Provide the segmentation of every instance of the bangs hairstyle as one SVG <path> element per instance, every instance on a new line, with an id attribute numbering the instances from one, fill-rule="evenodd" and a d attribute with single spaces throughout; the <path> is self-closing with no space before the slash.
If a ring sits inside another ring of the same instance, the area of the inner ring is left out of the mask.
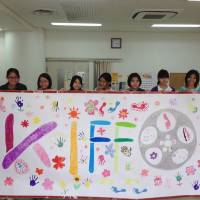
<path id="1" fill-rule="evenodd" d="M 127 83 L 130 88 L 131 86 L 131 82 L 133 78 L 137 78 L 139 82 L 139 88 L 141 86 L 142 82 L 140 75 L 137 73 L 131 73 L 128 77 Z"/>
<path id="2" fill-rule="evenodd" d="M 43 78 L 47 79 L 49 83 L 48 87 L 47 88 L 47 89 L 51 89 L 52 87 L 52 80 L 49 74 L 45 73 L 41 73 L 43 74 L 40 74 L 39 78 L 38 76 L 37 86 L 39 90 L 41 88 L 40 83 L 40 79 Z"/>
<path id="3" fill-rule="evenodd" d="M 82 77 L 77 75 L 76 75 L 72 77 L 70 84 L 70 90 L 74 90 L 73 85 L 76 80 L 79 80 L 82 87 L 83 83 L 82 82 Z"/>
<path id="4" fill-rule="evenodd" d="M 9 68 L 7 71 L 6 75 L 7 79 L 11 73 L 14 73 L 19 79 L 20 77 L 19 71 L 15 68 Z"/>
<path id="5" fill-rule="evenodd" d="M 190 75 L 195 75 L 196 79 L 196 81 L 194 85 L 195 89 L 199 84 L 199 72 L 196 70 L 191 70 L 189 71 L 188 71 L 185 77 L 185 85 L 187 88 L 188 82 L 187 84 L 188 81 L 186 80 L 192 76 Z"/>
<path id="6" fill-rule="evenodd" d="M 160 82 L 159 79 L 167 78 L 171 77 L 169 76 L 169 72 L 167 70 L 163 69 L 161 69 L 158 73 L 157 77 L 158 81 L 157 85 L 158 84 L 159 86 Z"/>
<path id="7" fill-rule="evenodd" d="M 102 74 L 101 74 L 98 80 L 99 82 L 103 77 L 103 79 L 109 83 L 110 83 L 109 86 L 111 86 L 112 78 L 111 74 L 109 73 L 104 73 Z"/>

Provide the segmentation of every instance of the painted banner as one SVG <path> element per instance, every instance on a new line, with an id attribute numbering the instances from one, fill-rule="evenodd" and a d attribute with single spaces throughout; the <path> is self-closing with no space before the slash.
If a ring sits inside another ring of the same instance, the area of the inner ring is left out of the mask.
<path id="1" fill-rule="evenodd" d="M 124 198 L 136 199 L 178 196 L 195 196 L 200 195 L 200 108 L 200 94 L 131 94 L 73 93 L 0 93 L 0 192 L 0 196 L 47 197 L 63 197 L 72 196 L 91 197 Z"/>

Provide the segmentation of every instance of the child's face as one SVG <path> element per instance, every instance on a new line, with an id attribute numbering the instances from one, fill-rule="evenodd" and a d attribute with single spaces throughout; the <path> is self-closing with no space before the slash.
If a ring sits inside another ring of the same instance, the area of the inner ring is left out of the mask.
<path id="1" fill-rule="evenodd" d="M 13 86 L 15 86 L 19 81 L 19 77 L 14 73 L 12 72 L 8 75 L 7 80 L 8 78 L 8 83 Z"/>
<path id="2" fill-rule="evenodd" d="M 100 79 L 98 85 L 99 83 L 99 88 L 102 89 L 106 89 L 110 87 L 110 83 L 103 78 Z"/>
<path id="3" fill-rule="evenodd" d="M 140 85 L 140 82 L 138 78 L 137 77 L 133 77 L 131 80 L 130 84 L 131 88 L 136 89 L 138 89 Z"/>
<path id="4" fill-rule="evenodd" d="M 190 86 L 194 87 L 195 84 L 197 80 L 196 81 L 196 77 L 195 74 L 193 74 L 187 79 L 187 83 L 189 87 Z"/>
<path id="5" fill-rule="evenodd" d="M 49 83 L 48 79 L 47 79 L 43 77 L 41 77 L 40 79 L 39 86 L 40 84 L 40 89 L 44 90 L 48 89 L 49 85 Z"/>
<path id="6" fill-rule="evenodd" d="M 159 79 L 159 81 L 160 82 L 159 85 L 168 87 L 169 85 L 169 78 L 163 78 Z"/>
<path id="7" fill-rule="evenodd" d="M 81 84 L 79 80 L 77 79 L 76 79 L 73 84 L 73 89 L 76 90 L 80 90 L 81 88 Z"/>

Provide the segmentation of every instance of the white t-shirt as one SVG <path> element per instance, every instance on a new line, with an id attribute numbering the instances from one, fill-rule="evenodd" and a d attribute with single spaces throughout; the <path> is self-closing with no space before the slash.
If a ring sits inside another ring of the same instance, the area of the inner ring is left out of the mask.
<path id="1" fill-rule="evenodd" d="M 169 86 L 165 89 L 161 88 L 158 84 L 158 91 L 163 91 L 170 92 L 174 90 Z"/>

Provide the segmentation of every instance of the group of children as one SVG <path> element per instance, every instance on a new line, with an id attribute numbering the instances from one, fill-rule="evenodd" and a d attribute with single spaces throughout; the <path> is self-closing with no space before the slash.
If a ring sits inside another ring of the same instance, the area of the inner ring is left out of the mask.
<path id="1" fill-rule="evenodd" d="M 14 68 L 9 68 L 6 75 L 7 80 L 8 80 L 6 84 L 0 86 L 0 90 L 27 90 L 27 86 L 21 83 L 20 82 L 20 75 L 18 70 Z M 181 88 L 180 87 L 179 91 L 184 92 L 200 92 L 199 79 L 199 72 L 196 70 L 191 70 L 186 74 L 185 78 L 185 82 Z M 157 79 L 157 85 L 151 89 L 151 91 L 158 92 L 172 92 L 176 90 L 174 88 L 170 86 L 170 76 L 168 71 L 163 69 L 162 69 L 158 72 Z M 104 92 L 112 91 L 112 77 L 110 73 L 102 73 L 98 79 L 98 84 L 95 90 L 95 91 Z M 128 78 L 127 83 L 129 88 L 126 90 L 129 91 L 144 92 L 145 90 L 141 88 L 142 82 L 140 75 L 137 73 L 133 73 L 128 76 Z M 37 86 L 38 90 L 53 91 L 52 86 L 52 80 L 49 74 L 45 73 L 43 73 L 38 77 Z M 83 88 L 83 82 L 81 77 L 77 75 L 76 75 L 72 77 L 70 84 L 70 91 L 79 92 L 84 91 Z M 65 91 L 65 89 L 61 89 L 61 91 Z"/>

